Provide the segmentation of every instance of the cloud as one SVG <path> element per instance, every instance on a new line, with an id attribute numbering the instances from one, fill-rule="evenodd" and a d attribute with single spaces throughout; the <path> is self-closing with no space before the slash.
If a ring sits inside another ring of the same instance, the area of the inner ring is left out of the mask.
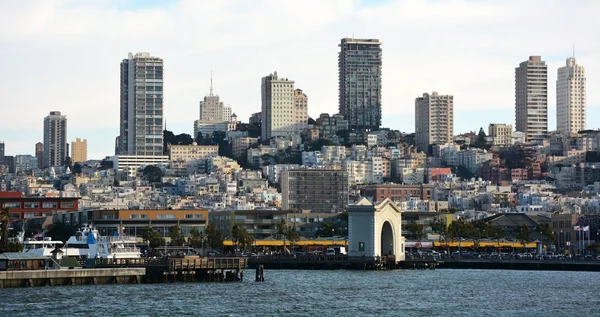
<path id="1" fill-rule="evenodd" d="M 0 2 L 0 60 L 3 113 L 0 123 L 3 132 L 24 126 L 41 131 L 43 117 L 53 110 L 60 110 L 69 117 L 69 131 L 106 131 L 102 136 L 111 140 L 118 134 L 119 116 L 119 63 L 130 52 L 146 51 L 165 60 L 165 112 L 169 124 L 189 125 L 189 134 L 198 111 L 198 103 L 208 91 L 210 70 L 214 72 L 214 91 L 245 121 L 251 113 L 260 111 L 260 78 L 275 70 L 296 82 L 309 96 L 309 114 L 314 117 L 323 112 L 337 113 L 337 45 L 342 37 L 351 36 L 380 38 L 383 43 L 383 116 L 411 116 L 414 111 L 414 97 L 434 90 L 455 96 L 457 111 L 486 108 L 514 113 L 514 68 L 531 55 L 542 55 L 549 65 L 549 104 L 554 107 L 556 70 L 571 53 L 572 43 L 576 43 L 578 61 L 585 66 L 588 77 L 588 106 L 600 106 L 600 95 L 593 89 L 600 73 L 600 42 L 595 40 L 595 30 L 600 28 L 595 12 L 600 12 L 600 2 L 590 1 L 569 2 L 536 0 L 528 1 L 466 1 L 388 0 L 374 4 L 369 1 L 273 1 L 197 1 L 187 0 L 144 3 L 137 1 L 14 1 Z M 19 143 L 19 136 L 3 135 L 3 139 Z M 111 153 L 113 148 L 104 146 L 95 152 Z"/>

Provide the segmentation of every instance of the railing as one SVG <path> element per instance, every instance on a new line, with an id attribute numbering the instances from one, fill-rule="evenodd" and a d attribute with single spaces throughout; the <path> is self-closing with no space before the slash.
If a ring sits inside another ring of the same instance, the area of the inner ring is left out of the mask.
<path id="1" fill-rule="evenodd" d="M 132 236 L 102 236 L 100 237 L 99 237 L 98 241 L 105 242 L 123 242 L 127 241 L 136 242 L 136 238 Z"/>
<path id="2" fill-rule="evenodd" d="M 119 247 L 115 248 L 111 248 L 111 253 L 141 253 L 139 248 L 133 247 Z"/>

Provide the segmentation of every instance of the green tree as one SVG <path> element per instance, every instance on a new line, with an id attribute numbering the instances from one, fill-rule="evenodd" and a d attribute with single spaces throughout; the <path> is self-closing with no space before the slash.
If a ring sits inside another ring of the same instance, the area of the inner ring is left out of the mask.
<path id="1" fill-rule="evenodd" d="M 78 162 L 73 165 L 72 172 L 74 174 L 81 174 L 82 172 L 82 167 L 80 163 Z"/>
<path id="2" fill-rule="evenodd" d="M 190 232 L 190 236 L 188 239 L 188 244 L 193 248 L 204 248 L 204 244 L 206 241 L 206 235 L 198 230 L 197 228 L 192 228 Z"/>
<path id="3" fill-rule="evenodd" d="M 181 229 L 179 225 L 175 225 L 170 227 L 170 231 L 171 245 L 178 246 L 183 246 L 185 243 L 185 239 L 181 233 Z"/>
<path id="4" fill-rule="evenodd" d="M 67 156 L 66 158 L 65 156 L 64 163 L 63 161 L 65 168 L 67 168 L 71 169 L 72 167 L 72 161 L 71 157 Z"/>
<path id="5" fill-rule="evenodd" d="M 421 242 L 421 241 L 425 235 L 424 229 L 424 225 L 422 224 L 417 223 L 414 221 L 408 225 L 407 230 L 410 232 L 413 239 L 419 242 Z"/>
<path id="6" fill-rule="evenodd" d="M 506 238 L 506 232 L 504 228 L 498 225 L 492 225 L 489 233 L 489 237 L 494 239 L 498 242 L 497 243 L 498 248 L 500 248 L 500 240 Z"/>
<path id="7" fill-rule="evenodd" d="M 326 222 L 321 222 L 319 227 L 316 233 L 316 236 L 321 237 L 333 237 L 335 232 L 335 228 L 332 222 L 330 221 L 324 221 Z"/>
<path id="8" fill-rule="evenodd" d="M 448 234 L 448 227 L 445 220 L 438 218 L 433 220 L 430 224 L 431 227 L 433 232 L 439 235 L 439 241 L 442 242 L 442 241 L 447 242 Z"/>
<path id="9" fill-rule="evenodd" d="M 516 239 L 520 241 L 520 242 L 524 248 L 526 244 L 532 241 L 530 228 L 526 225 L 521 225 L 516 227 L 514 231 L 515 237 Z"/>
<path id="10" fill-rule="evenodd" d="M 251 234 L 245 229 L 241 226 L 237 224 L 235 224 L 232 228 L 232 241 L 236 244 L 236 248 L 240 248 L 244 250 L 248 249 L 252 244 L 254 240 L 254 238 L 252 234 Z"/>
<path id="11" fill-rule="evenodd" d="M 215 224 L 213 223 L 209 223 L 209 224 L 206 228 L 205 234 L 206 233 L 207 242 L 210 248 L 214 250 L 218 250 L 222 249 L 223 245 L 224 238 L 223 234 L 219 231 L 217 229 Z"/>
<path id="12" fill-rule="evenodd" d="M 536 232 L 544 238 L 548 243 L 553 244 L 554 240 L 554 235 L 552 231 L 552 229 L 548 223 L 543 223 L 545 224 L 539 224 L 536 228 Z"/>
<path id="13" fill-rule="evenodd" d="M 162 180 L 162 171 L 159 167 L 152 165 L 147 165 L 143 170 L 143 175 L 146 180 L 152 183 L 160 183 Z"/>
<path id="14" fill-rule="evenodd" d="M 190 134 L 184 133 L 182 133 L 176 136 L 173 144 L 182 145 L 192 145 L 194 141 L 194 140 Z"/>
<path id="15" fill-rule="evenodd" d="M 281 237 L 284 239 L 284 250 L 286 247 L 286 241 L 288 241 L 293 244 L 297 241 L 299 240 L 299 234 L 295 229 L 293 226 L 288 226 L 285 220 L 286 219 L 281 219 L 280 224 L 279 222 L 276 226 L 276 233 Z"/>
<path id="16" fill-rule="evenodd" d="M 448 228 L 449 237 L 454 240 L 458 241 L 462 239 L 472 239 L 475 229 L 472 223 L 463 219 L 461 219 L 452 222 Z"/>
<path id="17" fill-rule="evenodd" d="M 142 238 L 143 240 L 147 242 L 149 247 L 152 249 L 156 248 L 160 246 L 165 245 L 165 239 L 159 233 L 149 226 L 148 226 L 143 229 Z"/>
<path id="18" fill-rule="evenodd" d="M 8 235 L 9 213 L 9 208 L 1 208 L 0 211 L 0 235 L 1 233 L 0 240 L 0 253 L 6 252 L 8 248 Z"/>
<path id="19" fill-rule="evenodd" d="M 52 238 L 52 240 L 56 240 L 65 242 L 72 236 L 76 233 L 78 229 L 76 226 L 68 225 L 64 223 L 60 222 L 53 224 L 51 229 L 50 229 L 46 235 L 47 236 Z"/>

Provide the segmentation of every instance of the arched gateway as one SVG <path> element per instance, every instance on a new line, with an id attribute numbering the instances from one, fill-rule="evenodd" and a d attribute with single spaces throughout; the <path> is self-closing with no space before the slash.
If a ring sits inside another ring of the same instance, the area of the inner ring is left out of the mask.
<path id="1" fill-rule="evenodd" d="M 357 203 L 348 207 L 349 216 L 348 223 L 348 247 L 350 256 L 360 256 L 373 257 L 387 255 L 394 255 L 397 261 L 403 261 L 405 257 L 404 249 L 405 239 L 401 234 L 401 211 L 399 207 L 389 199 L 374 204 L 364 198 Z"/>

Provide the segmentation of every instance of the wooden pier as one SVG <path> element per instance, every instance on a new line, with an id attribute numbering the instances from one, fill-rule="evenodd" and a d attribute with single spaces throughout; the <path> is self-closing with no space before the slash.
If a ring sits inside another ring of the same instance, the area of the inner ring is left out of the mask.
<path id="1" fill-rule="evenodd" d="M 118 284 L 141 284 L 146 273 L 146 268 L 104 268 L 102 269 L 76 269 L 54 270 L 33 270 L 11 271 L 4 271 L 0 272 L 0 288 L 26 287 L 45 286 L 78 285 Z"/>

